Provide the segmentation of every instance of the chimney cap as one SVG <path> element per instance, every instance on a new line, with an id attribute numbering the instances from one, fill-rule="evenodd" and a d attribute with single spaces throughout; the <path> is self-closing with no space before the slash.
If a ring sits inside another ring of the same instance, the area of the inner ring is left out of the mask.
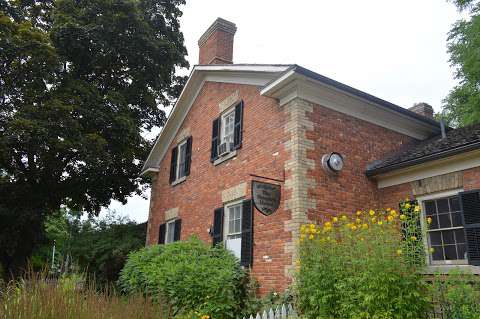
<path id="1" fill-rule="evenodd" d="M 233 35 L 235 34 L 237 29 L 235 24 L 222 18 L 218 17 L 212 24 L 204 33 L 200 38 L 198 41 L 198 45 L 201 46 L 205 43 L 214 32 L 219 30 L 230 34 Z"/>

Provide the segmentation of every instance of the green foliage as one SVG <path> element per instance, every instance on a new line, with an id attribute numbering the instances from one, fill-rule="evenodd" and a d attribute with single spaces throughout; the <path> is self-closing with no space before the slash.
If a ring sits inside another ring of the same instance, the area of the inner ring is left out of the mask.
<path id="1" fill-rule="evenodd" d="M 480 2 L 469 0 L 455 0 L 454 3 L 458 6 L 459 10 L 468 10 L 471 14 L 470 19 L 463 19 L 456 22 L 449 33 L 448 42 L 448 51 L 450 54 L 450 63 L 456 68 L 456 72 L 455 76 L 461 83 L 452 90 L 444 101 L 444 107 L 442 111 L 442 116 L 446 121 L 455 125 L 462 126 L 480 122 L 480 16 Z"/>
<path id="2" fill-rule="evenodd" d="M 295 275 L 296 285 L 297 306 L 305 318 L 425 318 L 430 308 L 430 298 L 427 293 L 427 284 L 418 272 L 417 263 L 411 263 L 409 255 L 404 253 L 400 230 L 400 215 L 392 209 L 388 212 L 376 212 L 372 210 L 368 212 L 358 212 L 352 219 L 346 216 L 336 217 L 320 226 L 310 225 L 302 226 L 301 233 L 300 257 Z"/>
<path id="3" fill-rule="evenodd" d="M 185 0 L 131 0 L 109 1 L 46 0 L 12 1 L 0 0 L 0 197 L 2 201 L 0 209 L 0 220 L 10 222 L 0 224 L 0 234 L 12 234 L 8 239 L 0 235 L 0 251 L 5 252 L 0 258 L 7 271 L 20 267 L 43 238 L 43 224 L 45 217 L 64 207 L 77 211 L 96 214 L 113 199 L 124 202 L 144 184 L 138 174 L 152 144 L 141 132 L 164 125 L 165 114 L 161 107 L 170 105 L 178 95 L 185 79 L 175 76 L 175 69 L 188 66 L 183 36 L 179 29 L 180 6 Z"/>
<path id="4" fill-rule="evenodd" d="M 422 267 L 426 264 L 425 257 L 425 248 L 423 239 L 426 235 L 422 229 L 421 210 L 416 200 L 405 199 L 407 200 L 400 202 L 400 206 L 402 238 L 401 244 L 405 259 L 410 264 L 417 267 Z"/>
<path id="5" fill-rule="evenodd" d="M 248 294 L 249 274 L 240 267 L 237 259 L 228 251 L 222 247 L 212 247 L 193 237 L 186 241 L 182 241 L 160 246 L 151 246 L 131 254 L 120 276 L 119 283 L 125 293 L 129 294 L 139 292 L 162 300 L 170 306 L 171 314 L 193 318 L 208 315 L 213 318 L 234 318 L 243 313 Z"/>
<path id="6" fill-rule="evenodd" d="M 459 272 L 460 271 L 452 271 L 447 275 L 435 275 L 432 287 L 432 293 L 438 305 L 443 311 L 445 318 L 452 319 L 480 319 L 480 282 L 477 276 L 472 274 Z"/>
<path id="7" fill-rule="evenodd" d="M 62 210 L 48 217 L 45 223 L 46 242 L 35 251 L 32 257 L 31 262 L 34 269 L 39 270 L 52 266 L 51 261 L 52 247 L 54 243 L 56 247 L 55 264 L 55 269 L 62 273 L 76 271 L 86 272 L 89 280 L 94 279 L 95 283 L 102 286 L 116 282 L 116 281 L 129 253 L 143 247 L 145 242 L 146 234 L 146 223 L 138 224 L 116 215 L 111 211 L 105 218 L 81 220 L 79 216 L 69 214 Z"/>

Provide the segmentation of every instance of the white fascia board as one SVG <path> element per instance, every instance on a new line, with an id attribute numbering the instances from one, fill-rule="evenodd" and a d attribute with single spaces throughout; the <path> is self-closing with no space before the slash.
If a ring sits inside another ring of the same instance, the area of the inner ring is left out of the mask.
<path id="1" fill-rule="evenodd" d="M 480 167 L 480 151 L 478 150 L 460 154 L 437 160 L 420 164 L 386 173 L 375 176 L 377 182 L 378 188 L 385 188 L 427 178 L 465 170 L 477 167 Z"/>
<path id="2" fill-rule="evenodd" d="M 279 100 L 280 105 L 287 103 L 294 98 L 301 98 L 317 104 L 363 120 L 386 128 L 422 141 L 436 132 L 433 126 L 407 115 L 399 113 L 384 106 L 380 105 L 339 89 L 297 73 L 292 69 L 270 83 L 262 89 L 261 94 Z"/>
<path id="3" fill-rule="evenodd" d="M 280 73 L 288 69 L 289 66 L 267 65 L 196 65 L 193 69 L 187 81 L 164 126 L 142 168 L 142 175 L 151 168 L 158 168 L 158 165 L 165 155 L 177 132 L 206 81 L 215 82 L 243 84 L 259 86 L 264 86 L 273 79 Z"/>

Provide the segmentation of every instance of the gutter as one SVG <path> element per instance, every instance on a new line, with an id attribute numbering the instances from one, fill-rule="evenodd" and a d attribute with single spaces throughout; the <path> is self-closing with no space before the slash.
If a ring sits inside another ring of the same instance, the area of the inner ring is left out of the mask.
<path id="1" fill-rule="evenodd" d="M 425 156 L 390 165 L 376 169 L 370 170 L 366 170 L 365 174 L 368 177 L 372 177 L 395 170 L 412 166 L 425 163 L 431 161 L 440 159 L 474 150 L 480 149 L 480 141 L 465 145 Z"/>

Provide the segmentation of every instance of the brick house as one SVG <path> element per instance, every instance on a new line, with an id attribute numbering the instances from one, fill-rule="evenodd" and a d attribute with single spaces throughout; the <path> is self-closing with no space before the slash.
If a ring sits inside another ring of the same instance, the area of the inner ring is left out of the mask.
<path id="1" fill-rule="evenodd" d="M 431 216 L 434 220 L 424 245 L 436 247 L 434 255 L 428 255 L 430 269 L 443 269 L 457 265 L 475 270 L 480 261 L 480 198 L 477 190 L 480 186 L 480 126 L 455 130 L 445 129 L 433 119 L 433 109 L 427 104 L 418 104 L 408 110 L 296 65 L 281 65 L 233 64 L 233 42 L 236 29 L 234 23 L 218 18 L 199 40 L 199 65 L 195 66 L 144 166 L 142 175 L 151 177 L 151 198 L 148 225 L 147 244 L 162 244 L 187 238 L 194 233 L 205 242 L 222 243 L 238 257 L 242 265 L 249 267 L 261 286 L 261 292 L 284 289 L 290 282 L 300 225 L 342 212 L 353 212 L 359 209 L 398 207 L 398 202 L 406 197 L 418 199 L 422 206 L 423 216 Z M 273 211 L 261 212 L 252 200 L 253 181 L 280 186 L 278 208 Z"/>

